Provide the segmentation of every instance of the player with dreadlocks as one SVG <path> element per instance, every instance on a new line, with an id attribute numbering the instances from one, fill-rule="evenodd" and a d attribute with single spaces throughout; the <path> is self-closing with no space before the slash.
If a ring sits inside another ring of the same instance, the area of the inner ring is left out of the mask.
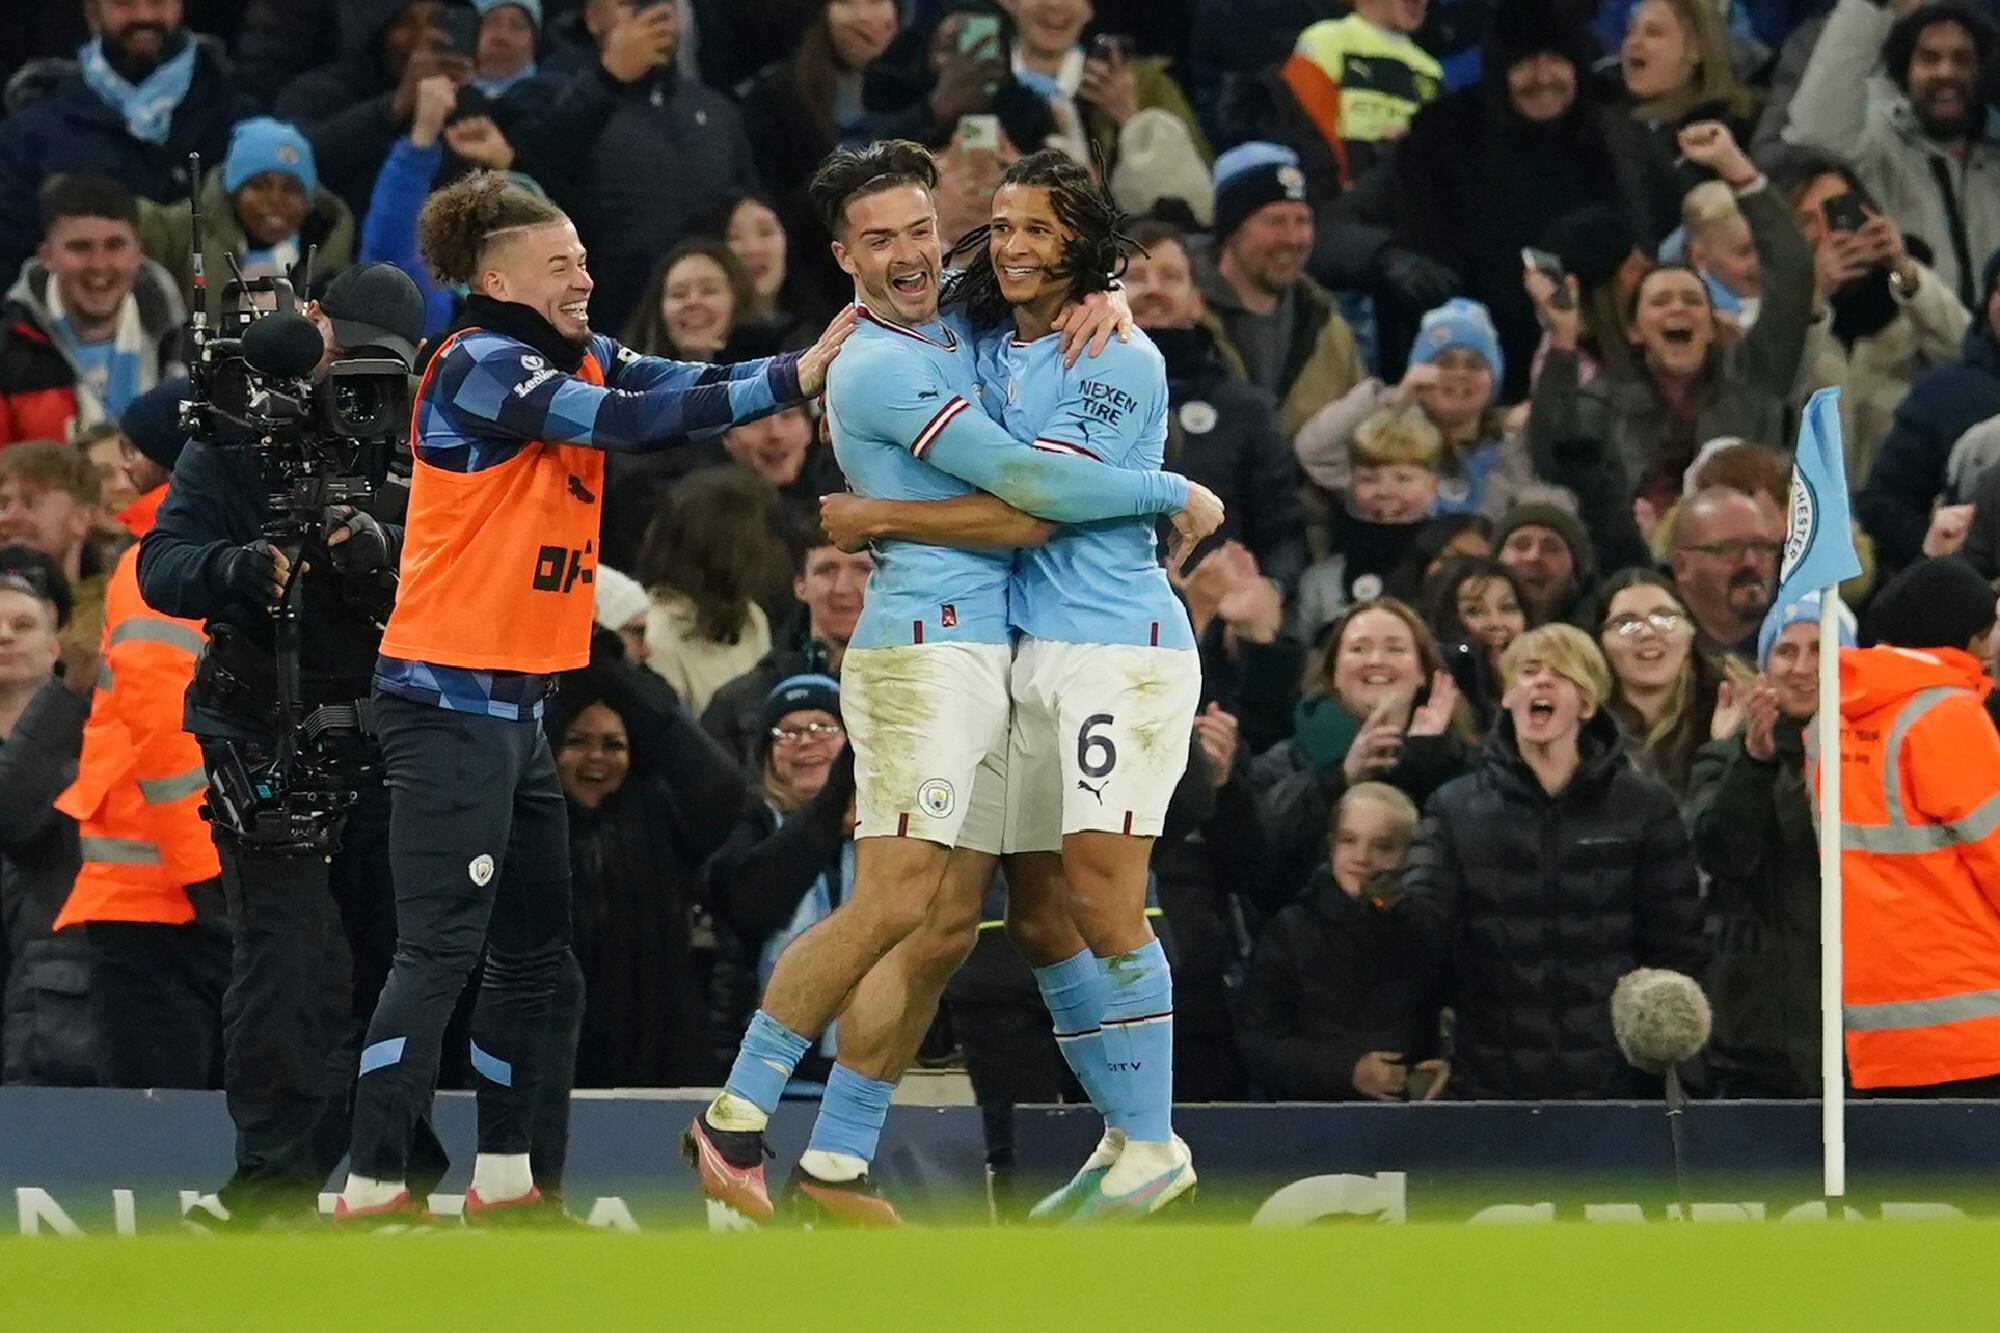
<path id="1" fill-rule="evenodd" d="M 1016 553 L 1008 616 L 1015 631 L 1005 833 L 1011 938 L 1034 967 L 1064 1056 L 1106 1121 L 1105 1136 L 1074 1180 L 1034 1209 L 1038 1218 L 1081 1222 L 1148 1215 L 1193 1191 L 1195 1175 L 1187 1146 L 1171 1131 L 1172 995 L 1168 963 L 1144 912 L 1148 862 L 1170 798 L 1184 771 L 1200 688 L 1199 661 L 1189 620 L 1156 555 L 1153 527 L 1144 519 L 1120 519 L 1061 527 L 1043 544 Z M 1084 295 L 1110 287 L 1137 246 L 1121 232 L 1122 213 L 1083 167 L 1058 152 L 1042 150 L 1011 166 L 994 197 L 991 222 L 956 247 L 968 262 L 945 292 L 975 330 L 1001 329 L 977 339 L 981 397 L 1016 440 L 1137 472 L 1162 467 L 1168 398 L 1163 357 L 1142 333 L 1067 367 L 1052 330 L 1061 312 Z M 868 535 L 952 544 L 951 517 L 934 503 L 841 500 Z"/>

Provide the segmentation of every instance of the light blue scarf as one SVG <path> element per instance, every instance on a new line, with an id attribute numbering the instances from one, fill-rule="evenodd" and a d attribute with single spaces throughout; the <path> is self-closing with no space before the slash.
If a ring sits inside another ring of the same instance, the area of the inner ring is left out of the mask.
<path id="1" fill-rule="evenodd" d="M 498 100 L 517 85 L 537 75 L 537 63 L 532 60 L 512 74 L 491 79 L 474 79 L 471 86 L 489 98 Z"/>
<path id="2" fill-rule="evenodd" d="M 123 113 L 129 133 L 147 143 L 162 144 L 166 141 L 173 115 L 189 91 L 196 62 L 196 42 L 184 39 L 181 51 L 155 68 L 138 86 L 131 84 L 113 69 L 103 53 L 102 38 L 95 38 L 79 50 L 80 71 L 87 86 L 108 104 Z"/>

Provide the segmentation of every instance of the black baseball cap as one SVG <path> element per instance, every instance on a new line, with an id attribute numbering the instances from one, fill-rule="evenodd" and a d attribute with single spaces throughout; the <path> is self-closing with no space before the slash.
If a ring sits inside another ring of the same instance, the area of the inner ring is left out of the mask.
<path id="1" fill-rule="evenodd" d="M 392 264 L 378 262 L 351 266 L 333 279 L 318 303 L 331 322 L 337 345 L 347 352 L 366 347 L 391 351 L 413 365 L 426 321 L 424 297 L 410 277 Z"/>
<path id="2" fill-rule="evenodd" d="M 0 547 L 0 588 L 11 588 L 49 602 L 55 607 L 58 628 L 67 628 L 73 609 L 72 593 L 61 568 L 52 558 L 36 548 L 16 545 Z"/>

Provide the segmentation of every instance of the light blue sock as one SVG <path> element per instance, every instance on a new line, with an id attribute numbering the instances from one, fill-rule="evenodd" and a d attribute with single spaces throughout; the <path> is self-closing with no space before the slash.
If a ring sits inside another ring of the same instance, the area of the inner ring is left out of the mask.
<path id="1" fill-rule="evenodd" d="M 1111 1126 L 1124 1130 L 1129 1139 L 1141 1142 L 1164 1142 L 1171 1138 L 1172 1066 L 1172 986 L 1170 970 L 1161 943 L 1155 939 L 1137 950 L 1096 960 L 1109 990 L 1101 1026 L 1108 1096 L 1116 1111 Z"/>
<path id="2" fill-rule="evenodd" d="M 751 1020 L 727 1081 L 726 1090 L 730 1095 L 755 1105 L 767 1116 L 774 1112 L 796 1065 L 809 1048 L 810 1040 L 784 1027 L 760 1009 Z"/>
<path id="3" fill-rule="evenodd" d="M 829 1076 L 807 1150 L 845 1154 L 872 1163 L 895 1084 L 867 1078 L 836 1062 Z"/>
<path id="4" fill-rule="evenodd" d="M 1059 1048 L 1096 1109 L 1109 1116 L 1101 1022 L 1109 988 L 1096 960 L 1087 949 L 1058 963 L 1034 969 L 1035 979 L 1051 1016 Z"/>

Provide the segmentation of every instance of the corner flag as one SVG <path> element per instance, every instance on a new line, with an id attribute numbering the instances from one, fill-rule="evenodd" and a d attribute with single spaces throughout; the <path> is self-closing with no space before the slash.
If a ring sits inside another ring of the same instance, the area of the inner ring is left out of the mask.
<path id="1" fill-rule="evenodd" d="M 1798 439 L 1789 499 L 1789 523 L 1776 602 L 1780 606 L 1860 574 L 1863 570 L 1853 544 L 1839 407 L 1839 388 L 1829 386 L 1814 393 L 1805 409 Z"/>

